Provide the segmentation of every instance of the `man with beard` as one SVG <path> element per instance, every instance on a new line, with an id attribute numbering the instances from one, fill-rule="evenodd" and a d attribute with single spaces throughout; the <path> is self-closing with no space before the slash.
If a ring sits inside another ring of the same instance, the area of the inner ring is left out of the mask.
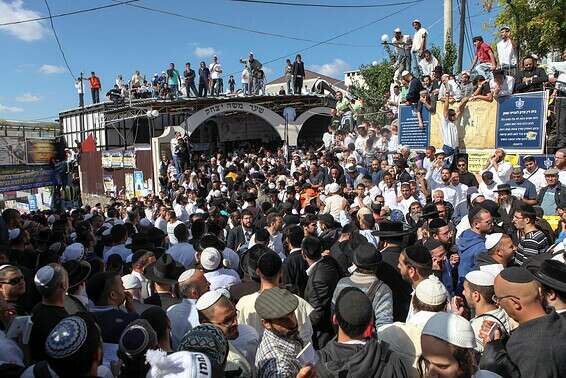
<path id="1" fill-rule="evenodd" d="M 536 61 L 532 56 L 523 57 L 523 70 L 518 72 L 519 73 L 515 76 L 514 93 L 519 93 L 543 91 L 544 89 L 543 84 L 548 81 L 548 76 L 542 68 L 536 66 Z"/>
<path id="2" fill-rule="evenodd" d="M 388 343 L 381 343 L 373 334 L 373 325 L 372 306 L 366 294 L 361 290 L 355 287 L 346 287 L 338 296 L 336 302 L 335 316 L 338 327 L 338 337 L 317 353 L 318 357 L 317 372 L 321 377 L 351 376 L 386 377 L 409 377 L 407 369 L 400 355 L 393 351 L 390 352 Z"/>
<path id="3" fill-rule="evenodd" d="M 516 247 L 509 235 L 501 233 L 493 233 L 486 236 L 486 242 L 485 240 L 486 251 L 481 253 L 477 256 L 475 269 L 478 269 L 482 266 L 500 264 L 504 267 L 510 266 L 516 251 Z"/>
<path id="4" fill-rule="evenodd" d="M 566 311 L 566 264 L 555 260 L 548 260 L 541 263 L 540 268 L 531 270 L 535 278 L 541 286 L 543 305 L 547 310 L 554 309 L 557 313 L 565 315 Z"/>
<path id="5" fill-rule="evenodd" d="M 287 290 L 275 287 L 264 291 L 258 297 L 255 304 L 256 311 L 261 318 L 264 329 L 264 333 L 256 354 L 255 364 L 258 378 L 280 377 L 295 377 L 301 369 L 301 364 L 296 357 L 303 348 L 303 344 L 299 336 L 298 324 L 295 312 L 299 303 L 298 299 Z"/>
<path id="6" fill-rule="evenodd" d="M 413 245 L 404 249 L 399 258 L 398 269 L 404 282 L 409 284 L 412 289 L 410 297 L 406 319 L 407 323 L 411 319 L 415 312 L 412 305 L 415 289 L 419 283 L 432 274 L 432 257 L 426 248 L 421 245 Z"/>
<path id="7" fill-rule="evenodd" d="M 523 169 L 520 167 L 513 167 L 511 176 L 511 180 L 509 183 L 512 187 L 512 195 L 526 204 L 533 206 L 537 204 L 537 191 L 535 185 L 529 181 L 524 178 L 523 173 Z"/>
<path id="8" fill-rule="evenodd" d="M 479 184 L 474 174 L 468 171 L 468 166 L 466 158 L 462 157 L 457 159 L 457 164 L 456 166 L 458 170 L 460 179 L 459 178 L 459 182 L 470 187 L 474 187 L 478 188 Z"/>
<path id="9" fill-rule="evenodd" d="M 243 247 L 247 247 L 250 240 L 255 231 L 253 225 L 253 221 L 254 217 L 252 212 L 246 209 L 241 212 L 241 225 L 235 227 L 229 231 L 227 238 L 227 247 L 237 252 Z"/>
<path id="10" fill-rule="evenodd" d="M 521 201 L 516 198 L 512 195 L 512 189 L 509 184 L 499 184 L 494 192 L 497 193 L 497 202 L 499 206 L 498 211 L 499 218 L 503 223 L 503 227 L 506 232 L 510 234 L 514 231 L 513 222 L 514 215 L 516 210 L 521 206 Z"/>

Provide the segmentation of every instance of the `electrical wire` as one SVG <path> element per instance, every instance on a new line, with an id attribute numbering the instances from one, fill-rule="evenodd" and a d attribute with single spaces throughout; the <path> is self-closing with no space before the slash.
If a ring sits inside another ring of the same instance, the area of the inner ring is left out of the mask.
<path id="1" fill-rule="evenodd" d="M 411 2 L 400 2 L 394 3 L 376 4 L 360 5 L 362 4 L 354 5 L 325 4 L 307 3 L 298 3 L 278 1 L 256 0 L 230 0 L 233 2 L 251 3 L 267 5 L 295 6 L 300 7 L 306 7 L 329 8 L 337 8 L 341 9 L 348 8 L 377 8 L 391 6 L 411 4 Z"/>
<path id="2" fill-rule="evenodd" d="M 243 31 L 260 35 L 305 42 L 315 43 L 319 43 L 319 41 L 282 34 L 262 31 L 223 23 L 206 19 L 199 18 L 182 14 L 176 12 L 160 9 L 139 4 L 124 4 L 132 7 L 142 9 L 153 12 L 168 15 L 192 21 L 226 28 L 234 30 Z M 361 45 L 345 43 L 332 43 L 322 42 L 325 44 L 340 46 L 352 47 L 375 48 L 375 45 Z M 415 0 L 410 3 L 416 3 L 424 0 Z M 119 0 L 111 0 L 115 2 Z"/>
<path id="3" fill-rule="evenodd" d="M 0 27 L 20 24 L 39 21 L 50 19 L 74 15 L 83 13 L 96 11 L 99 10 L 118 6 L 140 1 L 141 0 L 128 0 L 117 3 L 109 4 L 101 6 L 84 9 L 69 12 L 61 13 L 49 16 L 39 17 L 22 20 L 8 22 L 4 23 L 0 23 Z"/>
<path id="4" fill-rule="evenodd" d="M 280 60 L 285 59 L 289 56 L 295 55 L 306 51 L 327 43 L 333 40 L 358 31 L 373 25 L 395 15 L 405 11 L 409 8 L 422 1 L 423 0 L 414 1 L 411 5 L 405 7 L 380 18 L 365 24 L 349 30 L 345 32 L 335 35 L 323 41 L 318 42 L 312 45 L 286 54 L 269 60 L 263 63 L 263 66 Z M 231 75 L 237 74 L 241 71 L 238 71 L 228 74 Z"/>
<path id="5" fill-rule="evenodd" d="M 46 6 L 50 17 L 49 18 L 51 27 L 58 46 L 59 50 L 67 68 L 73 79 L 74 82 L 76 78 L 72 70 L 66 57 L 61 44 L 57 33 L 54 26 L 51 10 L 49 4 L 47 0 L 44 0 Z"/>

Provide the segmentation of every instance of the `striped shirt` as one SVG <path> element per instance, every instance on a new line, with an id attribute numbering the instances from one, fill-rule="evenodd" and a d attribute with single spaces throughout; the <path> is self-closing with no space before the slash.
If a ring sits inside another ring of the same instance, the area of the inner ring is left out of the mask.
<path id="1" fill-rule="evenodd" d="M 521 241 L 520 239 L 515 256 L 515 261 L 520 267 L 529 257 L 537 255 L 545 252 L 549 245 L 547 238 L 542 231 L 537 229 L 537 230 L 527 233 Z"/>

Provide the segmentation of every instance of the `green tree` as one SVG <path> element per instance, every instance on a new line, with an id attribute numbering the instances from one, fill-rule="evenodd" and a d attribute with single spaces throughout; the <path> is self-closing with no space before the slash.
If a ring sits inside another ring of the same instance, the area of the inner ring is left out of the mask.
<path id="1" fill-rule="evenodd" d="M 448 73 L 453 73 L 455 64 L 457 59 L 457 51 L 456 47 L 452 41 L 451 35 L 449 35 L 443 51 L 439 46 L 433 44 L 430 50 L 432 55 L 436 58 L 443 69 L 443 72 Z"/>
<path id="2" fill-rule="evenodd" d="M 385 92 L 389 92 L 395 69 L 389 61 L 384 60 L 376 65 L 364 65 L 360 67 L 360 73 L 364 80 L 365 85 L 355 85 L 352 89 L 352 95 L 362 98 L 364 102 L 363 113 L 367 114 L 363 117 L 370 121 L 377 122 L 382 124 L 387 121 L 384 114 L 379 111 L 386 102 Z"/>
<path id="3" fill-rule="evenodd" d="M 504 25 L 509 25 L 512 30 L 512 35 L 515 40 L 519 42 L 520 52 L 521 57 L 534 52 L 540 57 L 546 56 L 550 52 L 554 50 L 563 50 L 566 46 L 566 1 L 562 0 L 500 0 L 501 10 L 496 19 L 496 26 L 500 27 Z"/>

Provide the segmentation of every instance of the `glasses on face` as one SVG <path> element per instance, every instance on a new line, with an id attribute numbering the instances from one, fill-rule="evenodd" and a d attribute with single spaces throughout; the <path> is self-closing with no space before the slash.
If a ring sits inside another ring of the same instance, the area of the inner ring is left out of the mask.
<path id="1" fill-rule="evenodd" d="M 15 277 L 7 281 L 4 281 L 0 282 L 0 283 L 5 284 L 11 285 L 13 286 L 18 284 L 25 278 L 22 276 L 17 276 L 19 277 Z"/>
<path id="2" fill-rule="evenodd" d="M 218 325 L 222 326 L 227 328 L 231 326 L 236 322 L 237 322 L 237 319 L 239 311 L 237 310 L 235 310 L 235 311 L 232 316 L 231 316 L 223 321 L 222 323 L 218 323 Z"/>
<path id="3" fill-rule="evenodd" d="M 464 167 L 467 165 L 463 164 L 459 164 L 456 166 L 460 167 Z"/>
<path id="4" fill-rule="evenodd" d="M 499 297 L 494 294 L 492 297 L 492 300 L 493 302 L 498 304 L 499 303 L 503 300 L 509 298 L 511 298 L 520 299 L 516 296 L 512 295 L 508 295 L 500 297 Z"/>
<path id="5" fill-rule="evenodd" d="M 415 174 L 421 176 L 424 175 L 426 174 L 423 172 L 418 172 Z"/>

